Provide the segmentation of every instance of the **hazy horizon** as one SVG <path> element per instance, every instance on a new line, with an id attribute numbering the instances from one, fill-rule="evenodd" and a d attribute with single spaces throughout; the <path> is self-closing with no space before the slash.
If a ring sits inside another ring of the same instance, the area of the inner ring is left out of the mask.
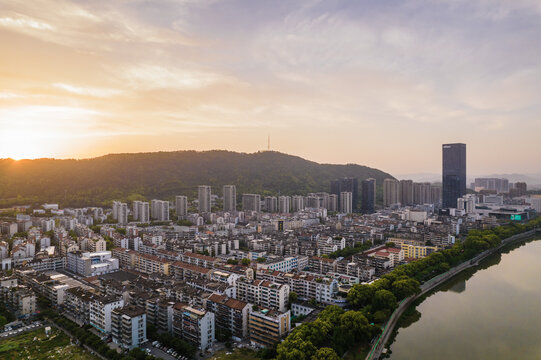
<path id="1" fill-rule="evenodd" d="M 468 174 L 518 173 L 525 174 L 540 173 L 538 136 L 541 126 L 541 6 L 534 0 L 503 1 L 461 0 L 388 2 L 260 1 L 138 1 L 130 2 L 26 1 L 10 0 L 0 3 L 0 38 L 4 46 L 0 64 L 0 158 L 90 158 L 112 153 L 221 149 L 250 153 L 267 149 L 267 136 L 271 136 L 271 149 L 321 163 L 357 163 L 395 174 L 423 172 L 441 173 L 441 143 L 466 142 Z"/>

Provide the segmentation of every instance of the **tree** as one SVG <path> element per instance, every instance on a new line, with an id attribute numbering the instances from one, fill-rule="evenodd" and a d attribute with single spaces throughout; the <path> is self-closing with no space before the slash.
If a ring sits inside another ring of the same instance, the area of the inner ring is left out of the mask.
<path id="1" fill-rule="evenodd" d="M 259 263 L 263 263 L 266 262 L 266 258 L 262 257 L 259 257 L 255 260 Z"/>
<path id="2" fill-rule="evenodd" d="M 391 291 L 385 290 L 379 290 L 375 292 L 374 297 L 372 303 L 374 309 L 379 310 L 394 309 L 397 305 L 397 301 L 395 295 Z"/>
<path id="3" fill-rule="evenodd" d="M 290 292 L 289 295 L 288 300 L 289 306 L 292 306 L 290 305 L 298 300 L 298 296 L 296 292 Z"/>
<path id="4" fill-rule="evenodd" d="M 412 278 L 406 277 L 397 280 L 393 282 L 392 286 L 392 290 L 397 299 L 403 299 L 415 294 L 420 293 L 421 289 L 420 288 L 420 283 L 416 280 Z"/>
<path id="5" fill-rule="evenodd" d="M 340 320 L 340 316 L 345 312 L 342 308 L 336 305 L 328 305 L 318 316 L 318 320 L 320 320 L 328 322 L 333 325 L 335 325 L 339 324 Z"/>
<path id="6" fill-rule="evenodd" d="M 340 358 L 332 348 L 327 347 L 323 347 L 323 348 L 318 349 L 314 355 L 312 356 L 311 360 L 339 360 Z"/>
<path id="7" fill-rule="evenodd" d="M 238 260 L 234 259 L 228 259 L 227 262 L 228 264 L 237 265 L 239 263 Z"/>
<path id="8" fill-rule="evenodd" d="M 391 275 L 390 274 L 386 274 L 385 276 L 371 284 L 375 289 L 377 292 L 377 290 L 386 289 L 390 289 L 391 285 L 391 281 L 386 277 Z"/>
<path id="9" fill-rule="evenodd" d="M 367 319 L 361 312 L 355 311 L 348 311 L 340 316 L 340 326 L 341 332 L 344 336 L 348 338 L 352 338 L 356 342 L 361 342 L 369 340 L 371 332 L 371 329 Z"/>
<path id="10" fill-rule="evenodd" d="M 370 303 L 375 292 L 375 290 L 373 286 L 362 284 L 356 284 L 350 290 L 347 295 L 347 299 L 349 304 L 356 308 L 361 308 Z"/>
<path id="11" fill-rule="evenodd" d="M 388 317 L 389 315 L 389 311 L 385 310 L 387 311 L 377 310 L 372 316 L 373 321 L 376 323 L 384 323 Z"/>
<path id="12" fill-rule="evenodd" d="M 278 345 L 277 350 L 277 360 L 310 360 L 312 356 L 316 353 L 317 349 L 310 341 L 305 340 L 300 336 L 298 335 L 299 333 L 295 331 L 288 338 Z"/>
<path id="13" fill-rule="evenodd" d="M 244 258 L 241 260 L 241 264 L 245 266 L 250 266 L 251 262 L 250 259 L 246 258 Z"/>

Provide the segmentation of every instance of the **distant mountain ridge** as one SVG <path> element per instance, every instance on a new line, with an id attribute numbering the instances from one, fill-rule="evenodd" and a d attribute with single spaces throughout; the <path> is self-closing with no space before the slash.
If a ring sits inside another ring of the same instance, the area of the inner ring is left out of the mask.
<path id="1" fill-rule="evenodd" d="M 293 195 L 330 190 L 330 180 L 346 176 L 359 178 L 359 182 L 372 176 L 380 186 L 385 178 L 393 178 L 390 174 L 369 167 L 352 164 L 343 165 L 321 164 L 295 156 L 271 151 L 251 153 L 244 153 L 216 150 L 203 152 L 185 151 L 121 154 L 113 154 L 90 159 L 72 160 L 42 159 L 17 161 L 10 159 L 0 159 L 0 205 L 22 204 L 32 202 L 58 202 L 67 206 L 104 205 L 116 199 L 128 200 L 160 198 L 171 199 L 176 195 L 195 196 L 198 185 L 210 185 L 214 194 L 222 195 L 222 185 L 233 184 L 237 186 L 237 194 L 248 193 Z"/>

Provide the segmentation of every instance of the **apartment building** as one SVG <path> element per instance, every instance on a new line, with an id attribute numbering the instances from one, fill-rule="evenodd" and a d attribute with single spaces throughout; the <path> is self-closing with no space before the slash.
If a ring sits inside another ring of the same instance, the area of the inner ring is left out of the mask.
<path id="1" fill-rule="evenodd" d="M 285 257 L 277 257 L 277 259 L 269 260 L 264 263 L 257 263 L 257 269 L 267 269 L 279 271 L 284 272 L 290 272 L 299 268 L 298 257 L 294 256 L 289 256 Z"/>
<path id="2" fill-rule="evenodd" d="M 434 252 L 438 251 L 440 249 L 436 246 L 416 245 L 412 245 L 404 243 L 401 244 L 401 249 L 403 252 L 405 258 L 412 258 L 414 259 L 423 258 L 429 255 Z"/>
<path id="3" fill-rule="evenodd" d="M 130 350 L 147 342 L 146 331 L 146 315 L 144 310 L 138 307 L 131 305 L 115 308 L 111 314 L 111 331 L 112 341 L 120 346 L 121 348 Z"/>
<path id="4" fill-rule="evenodd" d="M 171 275 L 178 279 L 182 280 L 189 281 L 197 279 L 203 279 L 207 280 L 211 278 L 210 277 L 212 271 L 211 269 L 180 261 L 176 261 L 171 264 Z"/>
<path id="5" fill-rule="evenodd" d="M 137 254 L 135 260 L 135 270 L 144 273 L 148 274 L 157 273 L 161 273 L 165 275 L 169 275 L 171 262 L 165 260 L 153 255 L 145 254 Z"/>
<path id="6" fill-rule="evenodd" d="M 89 252 L 84 252 L 76 251 L 67 253 L 67 269 L 72 272 L 85 276 L 95 276 L 110 273 L 119 269 L 119 259 L 113 258 L 110 251 L 96 252 L 91 253 Z"/>
<path id="7" fill-rule="evenodd" d="M 104 333 L 109 334 L 111 331 L 112 318 L 111 318 L 113 310 L 124 306 L 124 299 L 111 296 L 97 296 L 90 302 L 89 323 L 101 332 Z"/>
<path id="8" fill-rule="evenodd" d="M 329 272 L 336 272 L 337 261 L 336 259 L 317 257 L 310 257 L 308 263 L 309 271 L 321 274 L 325 274 Z"/>
<path id="9" fill-rule="evenodd" d="M 230 298 L 224 295 L 212 294 L 206 301 L 206 310 L 214 313 L 216 317 L 215 322 L 216 330 L 226 331 L 230 333 L 234 341 L 241 341 L 248 336 L 248 318 L 251 305 L 246 302 Z"/>
<path id="10" fill-rule="evenodd" d="M 201 350 L 205 350 L 213 346 L 215 339 L 215 314 L 203 309 L 197 309 L 177 302 L 173 308 L 174 313 L 173 328 L 173 334 L 182 338 Z"/>
<path id="11" fill-rule="evenodd" d="M 139 253 L 137 251 L 124 248 L 115 248 L 113 249 L 112 250 L 112 255 L 113 257 L 118 259 L 119 261 L 120 267 L 125 268 L 131 269 L 135 267 L 136 262 L 136 258 Z"/>
<path id="12" fill-rule="evenodd" d="M 275 309 L 282 312 L 286 311 L 286 310 L 290 289 L 289 285 L 274 283 L 269 281 L 259 280 L 252 280 L 242 277 L 235 282 L 235 299 L 254 304 L 271 309 Z"/>
<path id="13" fill-rule="evenodd" d="M 162 331 L 172 333 L 173 331 L 173 307 L 175 303 L 162 298 L 153 298 L 155 299 L 150 299 L 145 303 L 147 318 L 147 324 L 153 325 L 158 331 Z"/>
<path id="14" fill-rule="evenodd" d="M 91 303 L 97 295 L 96 293 L 77 287 L 66 289 L 64 303 L 65 314 L 73 321 L 80 325 L 85 325 L 90 323 L 90 305 Z"/>
<path id="15" fill-rule="evenodd" d="M 250 309 L 249 318 L 249 334 L 251 345 L 262 347 L 271 347 L 288 334 L 291 329 L 291 315 L 289 310 L 283 313 L 267 309 Z"/>
<path id="16" fill-rule="evenodd" d="M 334 299 L 338 291 L 338 282 L 334 279 L 323 278 L 308 274 L 285 273 L 271 270 L 261 270 L 257 272 L 257 278 L 261 280 L 265 280 L 280 284 L 285 284 L 289 286 L 291 292 L 295 292 L 300 300 L 314 300 L 321 303 L 330 304 L 334 303 Z"/>
<path id="17" fill-rule="evenodd" d="M 186 252 L 182 254 L 182 261 L 191 264 L 195 264 L 195 265 L 207 268 L 213 268 L 217 263 L 218 265 L 219 260 L 218 258 L 197 253 L 191 252 Z"/>
<path id="18" fill-rule="evenodd" d="M 23 286 L 13 286 L 15 287 L 3 288 L 1 289 L 7 291 L 2 291 L 2 299 L 5 306 L 13 313 L 18 317 L 19 317 L 36 313 L 36 294 L 32 290 L 27 287 Z"/>

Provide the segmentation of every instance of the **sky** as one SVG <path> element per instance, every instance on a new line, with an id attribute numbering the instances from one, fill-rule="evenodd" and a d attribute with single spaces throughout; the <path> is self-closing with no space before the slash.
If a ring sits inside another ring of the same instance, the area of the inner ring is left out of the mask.
<path id="1" fill-rule="evenodd" d="M 113 0 L 80 1 L 4 0 L 0 4 L 0 158 L 84 158 L 122 152 L 224 149 L 245 152 L 265 150 L 270 135 L 271 149 L 326 163 L 359 163 L 392 173 L 441 172 L 441 143 L 464 142 L 468 147 L 468 173 L 540 173 L 541 169 L 541 4 L 539 0 L 281 1 L 177 0 L 173 1 Z"/>

